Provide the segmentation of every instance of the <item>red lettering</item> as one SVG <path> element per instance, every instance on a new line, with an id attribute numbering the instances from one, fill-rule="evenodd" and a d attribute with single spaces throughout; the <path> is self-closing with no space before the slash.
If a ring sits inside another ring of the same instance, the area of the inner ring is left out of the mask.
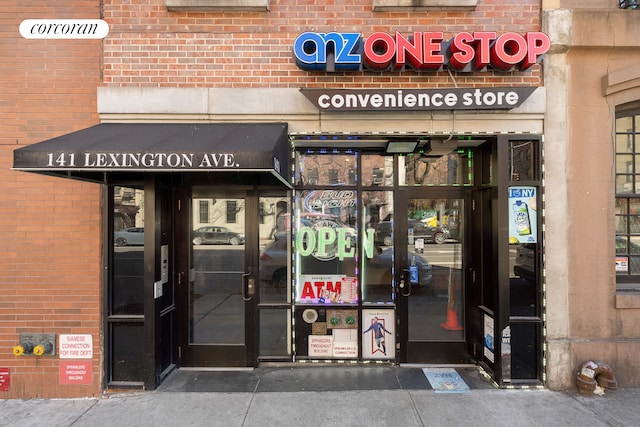
<path id="1" fill-rule="evenodd" d="M 527 43 L 523 36 L 516 33 L 510 32 L 499 36 L 493 44 L 491 48 L 491 62 L 494 67 L 500 70 L 507 71 L 511 69 L 525 58 L 527 54 Z"/>
<path id="2" fill-rule="evenodd" d="M 476 68 L 480 70 L 484 68 L 490 64 L 490 42 L 496 38 L 496 32 L 474 32 L 473 35 L 476 42 L 476 56 L 475 54 L 476 62 Z"/>
<path id="3" fill-rule="evenodd" d="M 335 287 L 335 289 L 332 282 L 327 282 L 326 287 L 327 291 L 337 293 L 335 294 L 340 294 L 341 292 L 341 282 L 336 282 Z"/>
<path id="4" fill-rule="evenodd" d="M 420 69 L 424 61 L 423 58 L 423 51 L 422 38 L 420 32 L 414 32 L 411 41 L 407 39 L 398 32 L 396 32 L 395 40 L 397 53 L 396 58 L 395 68 L 402 68 L 408 60 L 415 69 Z"/>
<path id="5" fill-rule="evenodd" d="M 304 282 L 303 288 L 301 294 L 301 299 L 308 298 L 315 298 L 314 294 L 313 289 L 310 282 Z"/>
<path id="6" fill-rule="evenodd" d="M 423 40 L 424 48 L 424 62 L 423 67 L 429 69 L 438 69 L 444 64 L 444 56 L 440 54 L 441 47 L 441 43 L 443 39 L 443 32 L 423 32 L 424 42 Z"/>
<path id="7" fill-rule="evenodd" d="M 451 67 L 457 70 L 461 70 L 474 59 L 475 53 L 473 46 L 474 40 L 473 35 L 467 32 L 463 32 L 456 35 L 452 40 L 450 47 L 451 54 L 450 63 Z"/>
<path id="8" fill-rule="evenodd" d="M 317 281 L 313 282 L 306 281 L 303 285 L 300 296 L 300 299 L 305 299 L 309 298 L 313 299 L 318 298 L 332 298 L 336 295 L 341 294 L 341 282 L 339 281 L 335 282 L 335 285 L 333 282 Z"/>
<path id="9" fill-rule="evenodd" d="M 388 34 L 380 32 L 374 33 L 365 40 L 364 47 L 364 60 L 366 65 L 370 68 L 376 70 L 382 70 L 388 68 L 392 61 L 395 55 L 395 43 L 392 36 Z"/>
<path id="10" fill-rule="evenodd" d="M 524 38 L 527 44 L 527 55 L 525 60 L 521 65 L 521 70 L 525 70 L 537 62 L 539 58 L 543 55 L 550 49 L 551 43 L 549 36 L 541 32 L 530 32 L 525 34 Z"/>
<path id="11" fill-rule="evenodd" d="M 322 295 L 321 292 L 325 284 L 324 282 L 316 281 L 318 282 L 314 282 L 314 286 L 315 286 L 317 290 L 317 294 L 315 294 L 319 297 Z"/>

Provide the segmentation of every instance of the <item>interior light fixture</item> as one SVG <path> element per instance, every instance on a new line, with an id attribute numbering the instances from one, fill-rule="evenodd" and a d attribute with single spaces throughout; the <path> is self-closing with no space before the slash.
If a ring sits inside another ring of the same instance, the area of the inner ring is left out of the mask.
<path id="1" fill-rule="evenodd" d="M 406 154 L 414 152 L 418 144 L 419 140 L 389 140 L 387 144 L 385 152 L 389 154 Z"/>

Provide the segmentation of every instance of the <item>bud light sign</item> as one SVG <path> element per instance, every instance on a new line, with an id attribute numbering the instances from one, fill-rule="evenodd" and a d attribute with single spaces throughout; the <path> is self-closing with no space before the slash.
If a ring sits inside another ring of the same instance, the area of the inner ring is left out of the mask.
<path id="1" fill-rule="evenodd" d="M 499 71 L 526 70 L 539 61 L 552 45 L 547 34 L 540 32 L 529 32 L 523 35 L 513 32 L 509 32 L 499 35 L 495 32 L 461 32 L 445 42 L 443 32 L 415 32 L 408 37 L 398 32 L 393 35 L 377 31 L 364 40 L 360 33 L 324 33 L 306 32 L 299 35 L 294 42 L 293 52 L 298 68 L 309 71 L 361 71 L 366 69 L 376 71 L 388 70 L 403 71 L 408 68 L 418 71 L 441 71 L 444 67 L 461 72 L 485 71 L 490 67 Z"/>

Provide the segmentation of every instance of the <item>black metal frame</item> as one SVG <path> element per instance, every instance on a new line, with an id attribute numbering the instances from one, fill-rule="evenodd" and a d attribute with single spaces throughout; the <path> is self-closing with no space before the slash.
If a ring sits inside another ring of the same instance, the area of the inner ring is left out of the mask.
<path id="1" fill-rule="evenodd" d="M 466 333 L 467 327 L 464 328 L 465 336 L 462 341 L 445 341 L 411 342 L 408 337 L 408 303 L 410 296 L 404 296 L 402 289 L 397 289 L 396 298 L 397 303 L 396 314 L 399 319 L 398 341 L 400 345 L 398 359 L 402 363 L 460 364 L 469 362 L 466 343 L 467 339 Z M 406 212 L 408 200 L 412 198 L 463 199 L 464 205 L 465 225 L 468 217 L 468 193 L 472 187 L 415 187 L 397 186 L 395 190 L 394 205 L 394 213 Z M 395 233 L 395 244 L 397 249 L 396 266 L 396 284 L 402 279 L 403 271 L 410 265 L 407 253 L 407 233 Z M 395 230 L 407 230 L 407 215 L 395 215 Z M 461 298 L 465 306 L 465 312 L 468 312 L 465 279 L 463 274 L 462 293 Z M 463 253 L 463 264 L 466 257 Z M 464 263 L 461 270 L 465 271 Z M 462 242 L 464 248 L 466 242 Z"/>
<path id="2" fill-rule="evenodd" d="M 498 272 L 497 314 L 495 312 L 495 334 L 494 339 L 496 360 L 500 360 L 494 373 L 494 377 L 497 383 L 502 386 L 511 385 L 542 385 L 544 377 L 543 367 L 544 359 L 544 325 L 543 321 L 544 313 L 543 300 L 542 254 L 540 250 L 535 252 L 536 261 L 535 282 L 538 298 L 535 316 L 516 316 L 511 314 L 511 294 L 509 263 L 509 210 L 508 187 L 513 186 L 531 186 L 537 188 L 537 205 L 542 208 L 543 195 L 542 178 L 542 138 L 537 135 L 501 135 L 497 138 L 498 170 L 498 226 L 497 230 Z M 534 341 L 529 344 L 534 347 L 536 363 L 536 378 L 506 378 L 503 371 L 503 361 L 499 358 L 502 351 L 501 333 L 509 325 L 511 330 L 511 353 L 513 358 L 514 348 L 514 339 L 513 330 L 516 325 L 521 326 L 532 325 L 536 329 Z M 525 181 L 512 181 L 509 172 L 510 144 L 517 141 L 535 141 L 537 146 L 533 154 L 534 179 Z M 541 249 L 543 240 L 542 226 L 543 220 L 542 215 L 537 215 L 537 244 Z M 544 210 L 538 209 L 539 213 Z"/>

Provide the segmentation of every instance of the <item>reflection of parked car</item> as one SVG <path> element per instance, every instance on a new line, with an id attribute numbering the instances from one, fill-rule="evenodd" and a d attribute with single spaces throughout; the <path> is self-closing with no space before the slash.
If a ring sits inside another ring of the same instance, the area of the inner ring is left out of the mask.
<path id="1" fill-rule="evenodd" d="M 204 226 L 206 227 L 201 227 L 194 231 L 192 243 L 196 245 L 209 244 L 228 244 L 235 245 L 244 244 L 244 236 L 231 230 L 226 227 L 218 226 Z"/>
<path id="2" fill-rule="evenodd" d="M 285 233 L 278 233 L 274 242 L 264 248 L 260 255 L 260 280 L 276 287 L 285 287 L 287 275 L 287 241 Z M 378 252 L 371 258 L 365 258 L 365 264 L 363 269 L 364 283 L 368 286 L 390 286 L 392 282 L 393 248 L 388 248 Z M 356 271 L 355 258 L 350 258 L 340 261 L 336 258 L 326 261 L 319 260 L 310 255 L 301 259 L 300 270 L 302 274 L 315 274 L 319 273 L 332 274 L 342 274 L 346 271 Z M 419 286 L 425 286 L 432 283 L 432 266 L 427 259 L 410 251 L 409 255 L 410 259 L 414 259 L 419 271 Z"/>
<path id="3" fill-rule="evenodd" d="M 408 219 L 408 230 L 412 230 L 414 239 L 423 238 L 427 244 L 428 243 L 444 244 L 448 236 L 448 232 L 446 229 L 439 227 L 433 227 L 421 221 L 413 219 Z M 375 240 L 376 244 L 380 244 L 385 246 L 389 246 L 393 245 L 392 228 L 393 230 L 393 222 L 389 221 L 381 221 L 376 225 L 375 236 Z"/>
<path id="4" fill-rule="evenodd" d="M 393 246 L 393 223 L 390 221 L 381 221 L 376 225 L 374 237 L 375 243 L 386 246 Z"/>
<path id="5" fill-rule="evenodd" d="M 114 242 L 116 246 L 139 245 L 144 245 L 144 227 L 131 227 L 115 232 L 114 235 Z"/>
<path id="6" fill-rule="evenodd" d="M 516 259 L 515 257 L 514 273 L 515 275 L 531 282 L 535 284 L 535 256 L 536 244 L 522 244 L 517 246 Z"/>
<path id="7" fill-rule="evenodd" d="M 365 283 L 371 286 L 381 285 L 384 286 L 391 284 L 392 280 L 393 250 L 391 247 L 383 250 L 371 258 L 366 258 L 363 274 Z M 417 286 L 426 286 L 431 284 L 433 277 L 433 271 L 432 266 L 426 258 L 416 253 L 409 251 L 408 255 L 410 260 L 418 266 L 418 281 Z"/>

